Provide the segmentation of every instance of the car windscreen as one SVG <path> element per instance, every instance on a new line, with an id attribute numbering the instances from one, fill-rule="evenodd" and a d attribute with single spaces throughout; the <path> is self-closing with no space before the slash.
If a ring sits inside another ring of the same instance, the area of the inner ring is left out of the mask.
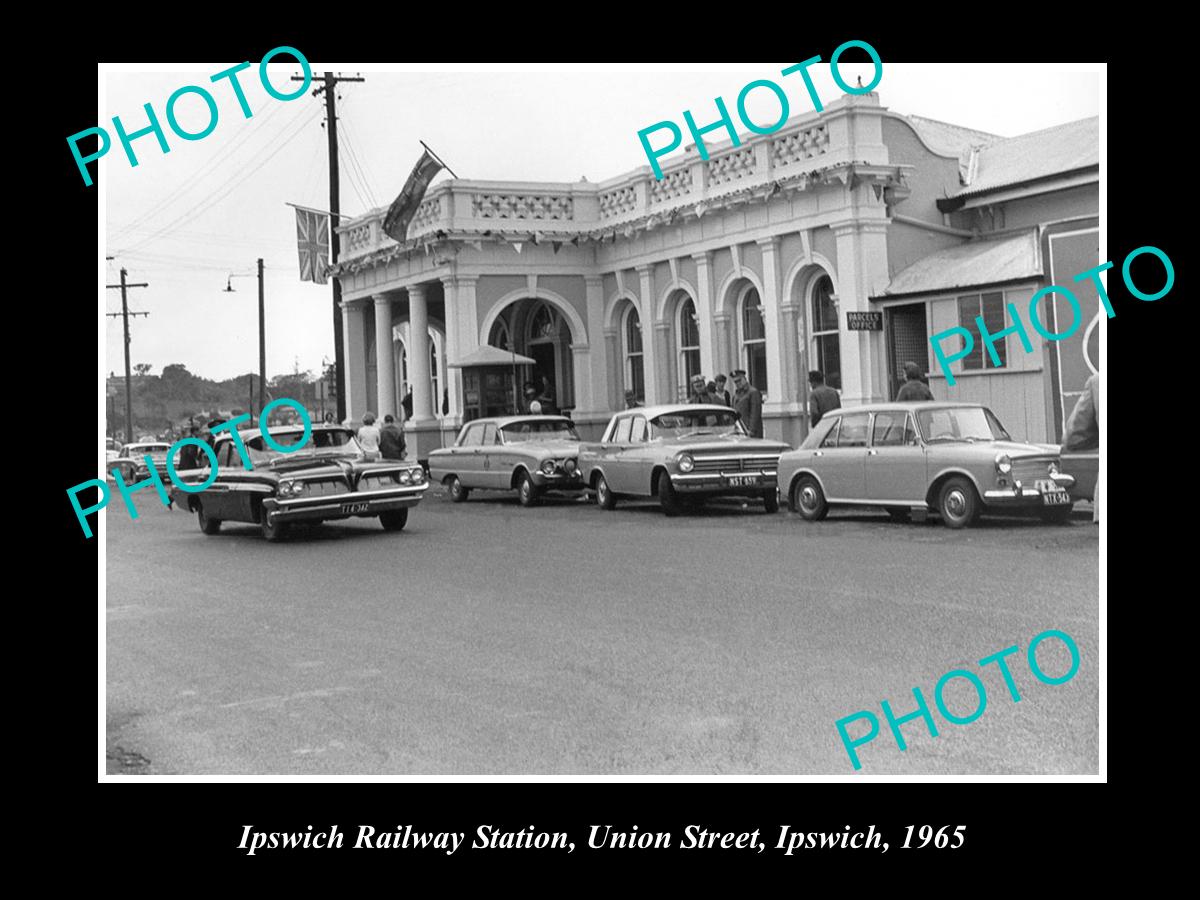
<path id="1" fill-rule="evenodd" d="M 260 435 L 244 441 L 252 461 L 273 459 L 281 457 L 294 457 L 298 454 L 316 453 L 325 456 L 346 456 L 353 457 L 361 454 L 361 449 L 350 431 L 321 429 L 313 431 L 308 440 L 300 449 L 284 453 L 268 445 Z M 304 434 L 302 428 L 290 431 L 271 431 L 271 438 L 276 444 L 289 448 L 299 443 Z"/>
<path id="2" fill-rule="evenodd" d="M 735 411 L 701 410 L 692 411 L 680 411 L 661 414 L 651 420 L 650 439 L 665 437 L 681 437 L 695 435 L 723 435 L 747 433 Z"/>
<path id="3" fill-rule="evenodd" d="M 1010 439 L 1009 435 L 993 414 L 984 407 L 951 407 L 947 408 L 918 409 L 916 415 L 919 427 L 926 441 L 931 443 L 959 441 L 972 442 Z"/>
<path id="4" fill-rule="evenodd" d="M 573 424 L 565 420 L 561 421 L 535 421 L 511 423 L 500 429 L 504 443 L 563 441 L 576 441 L 581 440 Z"/>
<path id="5" fill-rule="evenodd" d="M 128 451 L 130 455 L 155 454 L 165 454 L 171 446 L 167 444 L 142 444 L 140 445 L 128 445 Z"/>

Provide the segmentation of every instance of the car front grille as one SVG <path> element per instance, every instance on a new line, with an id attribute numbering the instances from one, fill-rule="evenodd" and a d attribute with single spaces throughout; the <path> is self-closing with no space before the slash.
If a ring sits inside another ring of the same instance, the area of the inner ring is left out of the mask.
<path id="1" fill-rule="evenodd" d="M 741 457 L 730 457 L 726 456 L 710 457 L 698 456 L 694 457 L 695 464 L 692 471 L 696 473 L 712 473 L 746 471 L 773 470 L 778 467 L 779 455 L 756 455 Z"/>
<path id="2" fill-rule="evenodd" d="M 364 475 L 359 479 L 358 486 L 358 491 L 372 491 L 383 490 L 398 487 L 398 473 L 392 472 L 388 472 L 381 474 Z"/>
<path id="3" fill-rule="evenodd" d="M 1011 474 L 1012 479 L 1026 483 L 1031 483 L 1037 479 L 1044 479 L 1048 477 L 1048 466 L 1052 460 L 1048 458 L 1036 458 L 1032 459 L 1021 459 L 1013 460 L 1013 470 Z"/>
<path id="4" fill-rule="evenodd" d="M 305 482 L 306 487 L 303 496 L 329 496 L 349 493 L 349 489 L 347 485 L 341 481 L 331 480 L 317 480 Z"/>

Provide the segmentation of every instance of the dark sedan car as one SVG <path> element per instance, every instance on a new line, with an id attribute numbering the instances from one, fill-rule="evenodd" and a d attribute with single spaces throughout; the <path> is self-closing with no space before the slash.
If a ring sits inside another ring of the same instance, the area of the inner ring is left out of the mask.
<path id="1" fill-rule="evenodd" d="M 399 531 L 406 525 L 409 508 L 416 506 L 429 484 L 420 465 L 396 460 L 367 462 L 352 432 L 342 427 L 316 425 L 303 448 L 286 454 L 267 445 L 257 428 L 238 431 L 254 469 L 244 469 L 231 435 L 220 435 L 215 445 L 217 473 L 213 483 L 200 492 L 185 492 L 175 485 L 170 492 L 180 508 L 196 512 L 201 530 L 208 535 L 216 534 L 224 521 L 257 523 L 268 541 L 283 539 L 293 523 L 377 516 L 385 529 Z M 301 442 L 304 428 L 295 426 L 271 427 L 269 436 L 282 446 Z M 206 455 L 201 455 L 205 468 L 179 473 L 185 483 L 199 485 L 211 477 Z"/>

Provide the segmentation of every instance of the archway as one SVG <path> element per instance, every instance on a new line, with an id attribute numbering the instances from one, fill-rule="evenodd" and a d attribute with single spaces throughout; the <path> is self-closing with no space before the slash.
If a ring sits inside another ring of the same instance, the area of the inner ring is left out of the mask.
<path id="1" fill-rule="evenodd" d="M 557 305 L 540 298 L 524 297 L 506 304 L 493 315 L 488 327 L 486 344 L 531 358 L 535 363 L 516 366 L 523 388 L 531 384 L 541 397 L 558 410 L 573 409 L 575 405 L 575 377 L 572 344 L 574 337 L 570 322 Z"/>

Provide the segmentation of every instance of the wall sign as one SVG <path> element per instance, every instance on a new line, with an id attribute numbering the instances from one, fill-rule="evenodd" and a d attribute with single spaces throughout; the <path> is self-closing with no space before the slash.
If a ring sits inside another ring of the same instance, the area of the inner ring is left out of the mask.
<path id="1" fill-rule="evenodd" d="M 882 331 L 882 311 L 860 312 L 847 311 L 847 330 Z"/>

